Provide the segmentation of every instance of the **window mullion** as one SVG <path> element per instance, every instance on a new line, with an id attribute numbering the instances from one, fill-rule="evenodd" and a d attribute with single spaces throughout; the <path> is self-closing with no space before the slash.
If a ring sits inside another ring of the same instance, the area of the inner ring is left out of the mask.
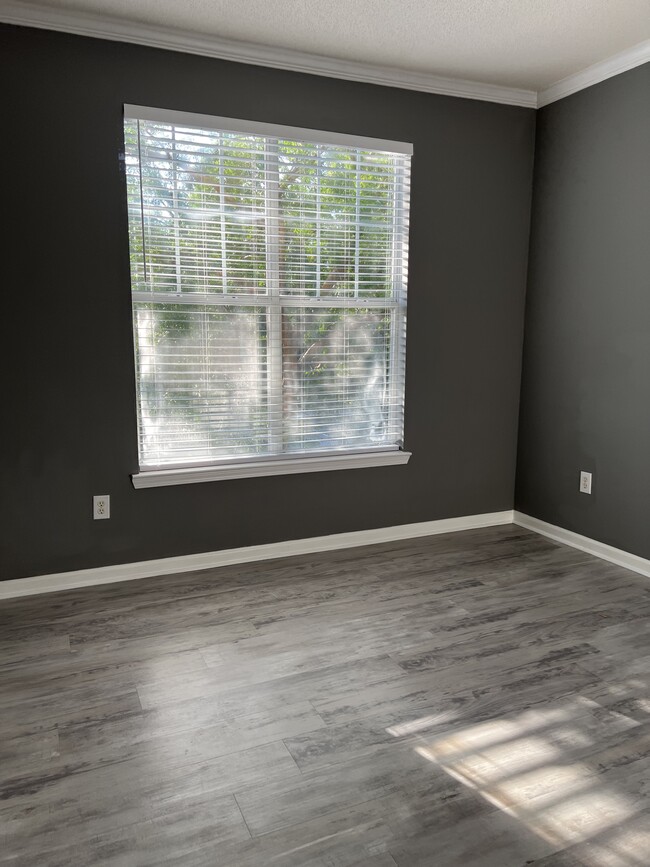
<path id="1" fill-rule="evenodd" d="M 282 312 L 280 294 L 280 253 L 279 240 L 280 224 L 279 159 L 277 139 L 267 139 L 266 148 L 266 264 L 268 352 L 267 364 L 269 437 L 270 452 L 280 454 L 283 450 L 283 403 L 282 326 Z"/>

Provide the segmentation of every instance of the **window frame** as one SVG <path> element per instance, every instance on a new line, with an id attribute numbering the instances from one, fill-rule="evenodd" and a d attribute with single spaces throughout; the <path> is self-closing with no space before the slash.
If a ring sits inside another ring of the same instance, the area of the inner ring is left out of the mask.
<path id="1" fill-rule="evenodd" d="M 391 391 L 405 385 L 405 360 L 399 365 L 400 346 L 396 323 L 400 316 L 406 317 L 406 282 L 398 272 L 393 273 L 393 292 L 390 298 L 330 296 L 323 297 L 283 294 L 281 290 L 277 241 L 277 224 L 279 220 L 278 181 L 266 187 L 266 289 L 264 293 L 219 293 L 144 291 L 131 289 L 132 303 L 264 307 L 269 330 L 281 331 L 282 308 L 354 308 L 391 310 L 390 371 L 401 370 L 401 383 L 391 377 Z M 238 456 L 219 458 L 209 463 L 169 466 L 142 465 L 131 477 L 135 488 L 155 487 L 207 481 L 405 464 L 412 455 L 399 443 L 332 450 L 310 450 L 298 454 L 280 451 L 260 456 Z M 334 145 L 412 155 L 412 144 L 324 131 L 125 104 L 124 120 L 148 121 L 227 132 L 239 132 L 271 139 L 294 140 L 321 145 Z M 273 334 L 269 342 L 269 393 L 282 389 L 282 344 L 279 334 Z M 284 419 L 275 419 L 272 414 L 269 420 L 270 441 L 281 442 Z M 393 255 L 394 268 L 405 267 L 408 254 L 408 240 L 401 242 L 398 232 L 393 232 L 393 245 L 405 243 L 405 254 Z M 403 177 L 397 193 L 401 200 L 393 212 L 396 222 L 405 209 Z M 395 414 L 397 404 L 394 392 L 389 404 L 389 412 Z M 272 397 L 268 404 L 276 405 L 281 401 Z M 139 398 L 136 370 L 136 394 Z M 138 429 L 140 425 L 140 413 L 138 409 Z"/>

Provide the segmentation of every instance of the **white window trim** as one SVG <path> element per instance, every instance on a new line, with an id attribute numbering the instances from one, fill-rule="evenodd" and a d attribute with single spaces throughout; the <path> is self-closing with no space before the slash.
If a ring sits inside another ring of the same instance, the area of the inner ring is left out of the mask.
<path id="1" fill-rule="evenodd" d="M 251 133 L 251 135 L 284 138 L 296 138 L 306 142 L 346 146 L 409 155 L 413 154 L 413 143 L 373 138 L 349 134 L 267 123 L 243 119 L 222 117 L 144 106 L 124 104 L 124 117 L 229 132 Z"/>
<path id="2" fill-rule="evenodd" d="M 267 476 L 399 465 L 407 464 L 412 453 L 399 449 L 388 449 L 380 451 L 373 451 L 320 456 L 302 456 L 293 458 L 269 459 L 254 461 L 241 461 L 196 467 L 147 470 L 132 475 L 132 483 L 136 489 Z"/>
<path id="3" fill-rule="evenodd" d="M 260 459 L 236 458 L 199 466 L 179 467 L 142 467 L 131 478 L 135 489 L 279 475 L 399 465 L 407 464 L 412 454 L 398 445 L 324 454 L 270 455 Z M 326 131 L 142 106 L 124 104 L 124 117 L 226 131 L 281 138 L 290 137 L 313 143 L 339 145 L 412 156 L 414 147 L 411 143 Z M 260 299 L 250 295 L 240 296 L 230 293 L 226 296 L 205 295 L 200 298 L 201 304 L 258 306 Z M 196 293 L 187 298 L 175 293 L 156 292 L 155 302 L 195 304 L 199 300 Z M 265 304 L 280 301 L 279 287 L 272 268 L 269 275 L 270 282 Z M 282 295 L 282 307 L 303 307 L 304 299 Z M 337 298 L 335 306 L 343 308 L 359 306 L 358 298 Z M 366 298 L 363 307 L 386 308 L 386 299 Z M 332 306 L 333 298 L 309 298 L 311 307 Z M 133 301 L 152 302 L 151 292 L 132 292 Z M 400 292 L 391 306 L 397 310 L 406 305 Z M 394 334 L 391 342 L 393 354 L 399 351 Z M 393 278 L 399 283 L 397 272 Z"/>

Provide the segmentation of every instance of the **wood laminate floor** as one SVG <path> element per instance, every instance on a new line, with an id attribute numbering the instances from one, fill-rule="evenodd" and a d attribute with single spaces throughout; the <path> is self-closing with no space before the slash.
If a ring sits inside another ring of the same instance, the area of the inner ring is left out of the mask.
<path id="1" fill-rule="evenodd" d="M 650 864 L 650 583 L 648 579 L 510 526 L 13 600 L 0 608 L 0 864 L 39 867 L 182 865 L 186 867 L 452 867 L 625 867 Z"/>

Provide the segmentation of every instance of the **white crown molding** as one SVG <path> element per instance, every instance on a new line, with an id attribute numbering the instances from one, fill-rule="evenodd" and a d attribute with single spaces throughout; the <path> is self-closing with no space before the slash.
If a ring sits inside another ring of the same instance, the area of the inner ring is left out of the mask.
<path id="1" fill-rule="evenodd" d="M 125 564 L 53 574 L 0 581 L 0 599 L 4 599 L 180 573 L 290 556 L 343 549 L 479 528 L 510 524 L 513 519 L 513 511 L 499 512 L 445 519 L 295 540 Z"/>
<path id="2" fill-rule="evenodd" d="M 650 61 L 650 40 L 647 40 L 633 47 L 593 65 L 573 75 L 564 78 L 538 93 L 538 107 L 542 107 L 553 102 Z"/>
<path id="3" fill-rule="evenodd" d="M 0 9 L 0 21 L 11 24 L 65 32 L 108 40 L 132 43 L 248 64 L 424 92 L 536 108 L 537 96 L 534 91 L 490 84 L 338 59 L 314 54 L 203 35 L 196 32 L 154 26 L 96 14 L 67 11 L 15 0 L 7 0 Z"/>
<path id="4" fill-rule="evenodd" d="M 578 549 L 632 571 L 650 577 L 650 560 L 641 557 L 551 524 L 527 515 L 516 510 L 512 521 L 517 525 L 535 532 L 556 541 Z"/>
<path id="5" fill-rule="evenodd" d="M 541 107 L 650 61 L 650 39 L 565 78 L 539 91 L 503 86 L 333 58 L 315 54 L 204 35 L 197 32 L 161 27 L 85 12 L 74 12 L 16 0 L 7 0 L 0 9 L 0 22 L 158 48 L 260 66 L 424 92 L 534 108 Z"/>

